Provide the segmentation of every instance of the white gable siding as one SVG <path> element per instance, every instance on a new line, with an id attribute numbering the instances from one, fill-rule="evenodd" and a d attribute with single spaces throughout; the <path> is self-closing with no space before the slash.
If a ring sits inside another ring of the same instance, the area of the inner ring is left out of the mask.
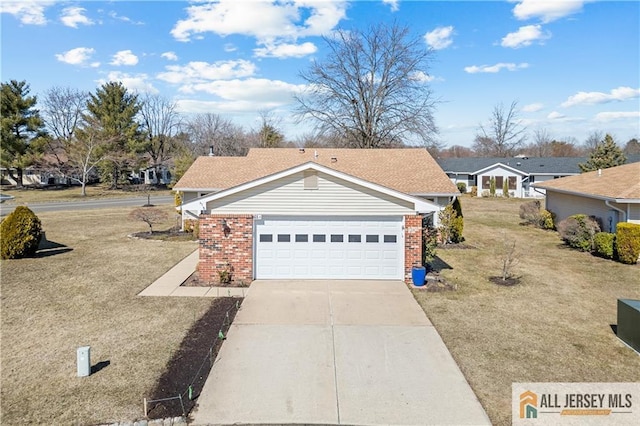
<path id="1" fill-rule="evenodd" d="M 556 215 L 556 223 L 561 221 L 574 214 L 584 214 L 600 218 L 602 226 L 602 231 L 609 232 L 615 232 L 615 226 L 617 222 L 624 219 L 620 213 L 606 205 L 604 200 L 590 198 L 567 194 L 558 193 L 553 191 L 547 191 L 546 204 L 546 209 L 550 211 Z M 626 212 L 626 205 L 622 204 L 610 203 L 614 206 Z"/>
<path id="2" fill-rule="evenodd" d="M 207 209 L 219 213 L 266 214 L 348 215 L 402 215 L 414 213 L 413 204 L 320 172 L 318 172 L 318 184 L 317 189 L 304 189 L 304 178 L 303 171 L 217 200 L 207 202 Z"/>
<path id="3" fill-rule="evenodd" d="M 510 189 L 509 192 L 516 197 L 523 197 L 522 184 L 522 176 L 509 170 L 499 166 L 496 166 L 477 174 L 477 192 L 478 196 L 482 196 L 483 191 L 489 191 L 489 188 L 483 188 L 483 176 L 488 178 L 500 176 L 507 180 L 510 177 L 516 177 L 516 189 Z M 502 186 L 496 185 L 496 195 L 501 197 L 503 189 Z"/>

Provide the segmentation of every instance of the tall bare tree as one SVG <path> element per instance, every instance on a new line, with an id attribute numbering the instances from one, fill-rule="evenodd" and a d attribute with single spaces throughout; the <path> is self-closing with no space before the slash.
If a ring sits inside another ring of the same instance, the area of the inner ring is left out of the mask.
<path id="1" fill-rule="evenodd" d="M 140 115 L 142 128 L 146 141 L 144 145 L 145 149 L 145 153 L 149 155 L 151 166 L 154 170 L 156 176 L 160 176 L 160 168 L 165 165 L 173 156 L 177 151 L 177 144 L 176 137 L 179 133 L 182 119 L 180 114 L 177 111 L 177 104 L 161 96 L 148 94 L 143 98 L 141 104 Z"/>
<path id="2" fill-rule="evenodd" d="M 583 145 L 584 149 L 588 155 L 595 151 L 603 140 L 605 136 L 603 132 L 598 130 L 595 130 L 590 133 L 585 140 Z"/>
<path id="3" fill-rule="evenodd" d="M 330 36 L 324 37 L 328 52 L 326 59 L 312 62 L 309 68 L 299 74 L 307 83 L 306 91 L 296 96 L 298 103 L 297 115 L 299 120 L 310 118 L 316 121 L 318 131 L 339 134 L 350 146 L 360 148 L 375 148 L 401 144 L 410 137 L 418 137 L 427 145 L 431 144 L 437 131 L 433 116 L 436 102 L 429 87 L 427 70 L 432 53 L 421 38 L 411 36 L 408 28 L 395 25 L 378 24 L 365 30 L 339 30 Z"/>
<path id="4" fill-rule="evenodd" d="M 245 155 L 251 143 L 249 142 L 246 134 L 242 128 L 234 124 L 232 121 L 214 113 L 204 113 L 194 116 L 186 125 L 186 130 L 190 137 L 190 148 L 194 156 L 205 155 L 209 152 L 209 147 L 213 147 L 213 153 L 217 156 L 238 156 Z"/>
<path id="5" fill-rule="evenodd" d="M 478 142 L 482 142 L 482 147 L 484 151 L 488 151 L 489 156 L 504 157 L 508 157 L 514 155 L 518 149 L 520 149 L 526 140 L 526 127 L 521 124 L 518 114 L 517 102 L 513 101 L 507 109 L 502 103 L 497 104 L 494 108 L 488 125 L 480 125 L 474 144 L 474 150 Z"/>

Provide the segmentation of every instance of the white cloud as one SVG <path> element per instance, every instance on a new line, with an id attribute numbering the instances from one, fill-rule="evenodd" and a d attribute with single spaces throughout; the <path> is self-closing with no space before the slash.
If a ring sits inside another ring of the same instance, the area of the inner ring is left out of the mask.
<path id="1" fill-rule="evenodd" d="M 21 0 L 19 1 L 4 1 L 0 2 L 0 13 L 9 13 L 19 20 L 22 24 L 29 25 L 46 25 L 47 21 L 45 14 L 45 9 L 55 3 L 55 1 L 35 1 Z"/>
<path id="2" fill-rule="evenodd" d="M 412 74 L 411 74 L 410 78 L 415 81 L 422 82 L 430 82 L 436 80 L 436 77 L 432 76 L 429 75 L 422 71 L 417 71 Z"/>
<path id="3" fill-rule="evenodd" d="M 577 105 L 587 105 L 607 103 L 617 101 L 621 101 L 633 99 L 640 97 L 640 89 L 636 89 L 629 87 L 624 87 L 622 86 L 610 91 L 610 93 L 596 92 L 579 92 L 576 94 L 569 97 L 566 101 L 561 104 L 564 107 L 569 107 Z"/>
<path id="4" fill-rule="evenodd" d="M 624 119 L 640 119 L 640 111 L 620 111 L 618 112 L 601 112 L 595 115 L 595 121 L 605 122 L 614 121 Z"/>
<path id="5" fill-rule="evenodd" d="M 520 69 L 524 69 L 529 67 L 529 63 L 522 63 L 518 64 L 512 63 L 498 63 L 494 65 L 487 65 L 475 66 L 477 65 L 469 66 L 464 68 L 465 72 L 473 74 L 474 73 L 496 73 L 504 69 L 511 71 L 515 71 Z"/>
<path id="6" fill-rule="evenodd" d="M 225 52 L 233 52 L 237 50 L 237 47 L 231 43 L 226 43 L 223 48 Z"/>
<path id="7" fill-rule="evenodd" d="M 178 59 L 178 57 L 175 52 L 171 51 L 169 51 L 161 54 L 161 57 L 171 61 L 177 61 Z"/>
<path id="8" fill-rule="evenodd" d="M 297 37 L 325 34 L 332 30 L 346 15 L 346 1 L 299 0 L 292 2 L 252 2 L 251 7 L 247 7 L 245 2 L 234 0 L 221 0 L 214 3 L 195 4 L 186 8 L 187 18 L 178 21 L 170 33 L 179 41 L 189 41 L 193 35 L 209 32 L 224 36 L 234 34 L 238 34 L 256 37 L 261 42 L 272 41 L 277 38 L 286 38 L 294 41 Z"/>
<path id="9" fill-rule="evenodd" d="M 110 64 L 116 66 L 135 66 L 138 62 L 138 57 L 134 54 L 133 54 L 131 50 L 124 50 L 120 51 L 113 55 L 113 58 Z"/>
<path id="10" fill-rule="evenodd" d="M 553 120 L 561 119 L 566 117 L 567 116 L 563 114 L 556 111 L 553 111 L 547 115 L 547 118 Z"/>
<path id="11" fill-rule="evenodd" d="M 514 7 L 513 12 L 514 16 L 520 20 L 526 20 L 534 18 L 538 18 L 545 24 L 581 11 L 583 4 L 587 2 L 583 0 L 522 0 Z"/>
<path id="12" fill-rule="evenodd" d="M 220 80 L 183 86 L 180 91 L 184 93 L 207 93 L 215 95 L 227 101 L 240 102 L 254 102 L 253 110 L 261 109 L 255 104 L 271 104 L 280 106 L 288 104 L 293 101 L 293 95 L 300 92 L 304 89 L 305 85 L 296 85 L 277 80 L 249 78 L 249 79 Z"/>
<path id="13" fill-rule="evenodd" d="M 529 25 L 518 28 L 518 31 L 507 34 L 501 41 L 501 47 L 517 48 L 529 46 L 536 40 L 541 41 L 545 40 L 551 37 L 550 32 L 543 33 L 540 25 Z"/>
<path id="14" fill-rule="evenodd" d="M 135 25 L 144 25 L 144 22 L 140 21 L 135 21 L 130 18 L 126 16 L 118 15 L 115 11 L 111 11 L 110 13 L 109 11 L 109 16 L 114 19 L 118 20 Z"/>
<path id="15" fill-rule="evenodd" d="M 214 63 L 200 62 L 191 62 L 184 66 L 178 65 L 171 65 L 164 67 L 167 71 L 158 74 L 157 78 L 164 81 L 174 84 L 201 83 L 210 80 L 229 79 L 243 77 L 248 77 L 254 74 L 256 70 L 255 64 L 249 61 L 243 60 L 233 60 L 229 61 L 219 61 Z"/>
<path id="16" fill-rule="evenodd" d="M 392 12 L 395 12 L 399 10 L 399 0 L 382 0 L 384 4 L 385 4 L 389 5 Z"/>
<path id="17" fill-rule="evenodd" d="M 301 44 L 290 44 L 286 43 L 276 44 L 267 44 L 263 47 L 254 49 L 254 53 L 256 57 L 273 57 L 278 58 L 297 57 L 301 57 L 315 53 L 317 51 L 317 47 L 312 42 L 306 42 Z"/>
<path id="18" fill-rule="evenodd" d="M 143 73 L 139 74 L 130 74 L 117 71 L 113 71 L 108 74 L 106 79 L 101 79 L 97 81 L 100 86 L 110 81 L 120 82 L 129 90 L 133 92 L 140 92 L 154 94 L 158 94 L 159 92 L 149 81 L 148 75 Z"/>
<path id="19" fill-rule="evenodd" d="M 78 24 L 87 25 L 92 25 L 95 23 L 90 19 L 84 15 L 85 9 L 81 7 L 68 7 L 64 9 L 60 18 L 61 22 L 66 26 L 74 28 L 78 28 Z"/>
<path id="20" fill-rule="evenodd" d="M 454 26 L 448 26 L 446 27 L 439 27 L 430 32 L 426 33 L 424 37 L 427 44 L 434 49 L 437 50 L 443 49 L 448 47 L 454 42 L 451 38 L 453 34 L 454 30 Z"/>
<path id="21" fill-rule="evenodd" d="M 528 104 L 523 106 L 522 109 L 523 112 L 536 112 L 541 111 L 544 107 L 545 106 L 541 103 L 531 103 L 533 104 Z"/>
<path id="22" fill-rule="evenodd" d="M 89 63 L 91 57 L 95 52 L 94 48 L 79 47 L 60 54 L 55 54 L 55 56 L 58 61 L 73 65 L 97 67 L 101 64 L 98 62 Z"/>

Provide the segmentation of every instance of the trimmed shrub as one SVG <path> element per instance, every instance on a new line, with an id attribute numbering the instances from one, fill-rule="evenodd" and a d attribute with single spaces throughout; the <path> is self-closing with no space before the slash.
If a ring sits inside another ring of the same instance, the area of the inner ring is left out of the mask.
<path id="1" fill-rule="evenodd" d="M 463 194 L 467 192 L 467 186 L 465 182 L 459 182 L 456 184 L 458 189 L 460 193 L 464 193 Z"/>
<path id="2" fill-rule="evenodd" d="M 184 221 L 184 232 L 191 233 L 193 233 L 194 238 L 197 239 L 199 238 L 199 220 L 189 219 L 188 219 Z"/>
<path id="3" fill-rule="evenodd" d="M 616 233 L 615 244 L 618 260 L 623 263 L 630 264 L 636 264 L 640 255 L 640 225 L 631 223 L 618 223 Z"/>
<path id="4" fill-rule="evenodd" d="M 471 191 L 470 193 L 472 197 L 477 197 L 478 192 L 477 191 L 477 185 L 476 187 L 475 185 L 471 187 Z"/>
<path id="5" fill-rule="evenodd" d="M 508 198 L 509 198 L 510 194 L 509 195 L 508 180 L 504 178 L 502 191 L 503 193 L 503 197 Z"/>
<path id="6" fill-rule="evenodd" d="M 495 177 L 492 176 L 489 181 L 490 187 L 489 192 L 491 197 L 495 197 L 496 191 L 496 182 Z"/>
<path id="7" fill-rule="evenodd" d="M 554 230 L 555 228 L 555 215 L 551 212 L 545 209 L 541 209 L 543 210 L 540 210 L 540 220 L 539 225 L 542 229 L 549 230 Z"/>
<path id="8" fill-rule="evenodd" d="M 593 241 L 594 235 L 600 231 L 600 227 L 596 218 L 592 216 L 587 216 L 583 214 L 577 214 L 569 217 L 562 221 L 558 225 L 558 232 L 567 245 L 582 251 L 592 251 L 594 242 Z"/>
<path id="9" fill-rule="evenodd" d="M 423 227 L 423 257 L 424 265 L 428 265 L 435 259 L 437 250 L 438 242 L 438 233 L 436 229 L 427 227 Z"/>
<path id="10" fill-rule="evenodd" d="M 2 259 L 16 259 L 31 256 L 36 253 L 42 234 L 41 220 L 28 208 L 24 206 L 19 206 L 3 220 L 0 226 L 1 239 L 0 240 L 0 252 Z"/>
<path id="11" fill-rule="evenodd" d="M 534 200 L 521 204 L 519 210 L 519 217 L 524 220 L 528 224 L 538 226 L 540 222 L 541 217 L 541 204 L 539 200 Z"/>
<path id="12" fill-rule="evenodd" d="M 603 232 L 599 232 L 595 234 L 593 239 L 594 245 L 593 247 L 595 255 L 601 257 L 608 259 L 613 259 L 614 255 L 614 245 L 615 235 L 611 233 Z"/>

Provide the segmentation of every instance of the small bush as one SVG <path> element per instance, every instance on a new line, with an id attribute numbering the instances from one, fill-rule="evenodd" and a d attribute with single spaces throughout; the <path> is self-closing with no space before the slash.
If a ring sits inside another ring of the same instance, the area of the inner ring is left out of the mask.
<path id="1" fill-rule="evenodd" d="M 599 232 L 594 235 L 594 255 L 608 259 L 613 259 L 614 255 L 614 245 L 615 235 L 610 233 L 604 232 Z"/>
<path id="2" fill-rule="evenodd" d="M 542 229 L 549 230 L 554 230 L 555 228 L 555 215 L 551 212 L 545 209 L 541 209 L 543 210 L 540 210 L 540 225 L 539 225 Z"/>
<path id="3" fill-rule="evenodd" d="M 191 233 L 193 233 L 194 238 L 197 239 L 199 238 L 199 220 L 188 219 L 184 221 L 184 232 Z"/>
<path id="4" fill-rule="evenodd" d="M 600 227 L 595 217 L 582 214 L 577 214 L 569 217 L 562 221 L 558 225 L 558 232 L 567 245 L 582 251 L 592 251 L 594 242 L 593 241 L 594 235 L 600 231 Z"/>
<path id="5" fill-rule="evenodd" d="M 640 225 L 631 223 L 618 223 L 617 226 L 615 242 L 615 247 L 617 254 L 618 260 L 623 263 L 630 264 L 636 264 L 640 255 Z"/>
<path id="6" fill-rule="evenodd" d="M 437 230 L 433 228 L 425 227 L 423 230 L 423 260 L 425 265 L 429 265 L 435 258 L 438 244 L 438 234 Z"/>
<path id="7" fill-rule="evenodd" d="M 477 185 L 476 187 L 475 185 L 471 187 L 471 191 L 470 193 L 472 197 L 477 197 Z"/>
<path id="8" fill-rule="evenodd" d="M 491 197 L 491 194 L 489 190 L 483 190 L 481 194 L 481 197 L 486 198 Z"/>
<path id="9" fill-rule="evenodd" d="M 0 240 L 0 252 L 2 259 L 16 259 L 31 256 L 36 253 L 42 234 L 41 220 L 28 208 L 24 206 L 19 206 L 3 220 L 0 226 L 1 239 Z"/>
<path id="10" fill-rule="evenodd" d="M 464 193 L 463 194 L 467 192 L 467 187 L 466 183 L 462 182 L 459 182 L 456 184 L 458 189 L 460 193 Z"/>
<path id="11" fill-rule="evenodd" d="M 538 226 L 540 222 L 541 217 L 541 204 L 539 200 L 534 200 L 521 204 L 519 210 L 519 217 L 524 220 L 528 224 Z"/>

